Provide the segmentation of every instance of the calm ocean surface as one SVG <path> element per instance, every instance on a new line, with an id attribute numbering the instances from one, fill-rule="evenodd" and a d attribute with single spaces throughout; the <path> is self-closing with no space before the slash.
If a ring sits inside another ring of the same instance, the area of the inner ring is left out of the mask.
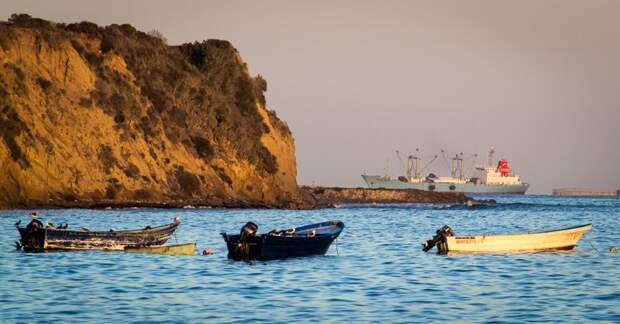
<path id="1" fill-rule="evenodd" d="M 455 207 L 444 209 L 437 205 L 388 205 L 369 207 L 349 206 L 333 209 L 305 211 L 196 209 L 164 210 L 142 209 L 112 210 L 40 210 L 41 218 L 57 224 L 67 222 L 72 227 L 87 227 L 91 229 L 127 229 L 167 223 L 178 213 L 183 219 L 175 237 L 178 242 L 197 241 L 199 250 L 207 246 L 216 253 L 211 256 L 166 256 L 87 251 L 82 252 L 26 253 L 14 251 L 14 242 L 19 236 L 13 225 L 18 219 L 27 224 L 29 211 L 0 211 L 0 322 L 66 321 L 75 322 L 205 322 L 242 321 L 285 322 L 292 321 L 417 322 L 429 320 L 511 322 L 574 322 L 595 321 L 620 322 L 620 255 L 607 252 L 611 245 L 620 245 L 620 198 L 567 198 L 543 196 L 496 197 L 498 205 L 476 210 Z M 259 233 L 276 228 L 281 229 L 338 218 L 345 223 L 345 230 L 326 255 L 277 261 L 248 263 L 228 261 L 220 232 L 236 233 L 247 220 L 259 223 Z M 495 233 L 559 228 L 593 222 L 594 227 L 572 252 L 544 253 L 441 255 L 421 252 L 421 246 L 442 224 L 450 224 L 457 234 Z"/>

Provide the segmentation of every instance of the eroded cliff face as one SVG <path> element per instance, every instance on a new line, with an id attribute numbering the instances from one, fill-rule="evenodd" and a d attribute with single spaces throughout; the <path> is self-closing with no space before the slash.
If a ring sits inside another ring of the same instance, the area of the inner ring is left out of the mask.
<path id="1" fill-rule="evenodd" d="M 142 202 L 189 202 L 217 206 L 306 207 L 297 187 L 294 139 L 287 126 L 265 107 L 266 82 L 260 76 L 252 77 L 236 49 L 229 42 L 216 40 L 170 47 L 160 39 L 136 30 L 128 25 L 97 26 L 87 22 L 66 25 L 56 24 L 22 15 L 0 24 L 0 207 L 61 205 L 89 202 L 119 203 Z"/>

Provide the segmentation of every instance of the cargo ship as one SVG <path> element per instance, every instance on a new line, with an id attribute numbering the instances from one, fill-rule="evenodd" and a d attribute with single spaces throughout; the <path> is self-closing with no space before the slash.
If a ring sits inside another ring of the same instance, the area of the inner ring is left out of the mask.
<path id="1" fill-rule="evenodd" d="M 501 158 L 495 165 L 493 161 L 494 148 L 489 149 L 486 165 L 475 167 L 474 176 L 470 177 L 465 176 L 463 153 L 457 154 L 450 161 L 451 176 L 437 176 L 431 173 L 424 177 L 420 176 L 439 156 L 435 155 L 424 167 L 420 168 L 421 159 L 417 149 L 415 155 L 409 155 L 405 162 L 400 153 L 396 151 L 398 157 L 405 170 L 404 175 L 394 178 L 388 175 L 371 175 L 363 174 L 362 178 L 370 188 L 403 189 L 415 189 L 427 191 L 468 193 L 473 194 L 524 194 L 530 185 L 522 181 L 519 176 L 514 174 L 507 160 Z M 447 161 L 444 150 L 441 150 L 443 158 Z"/>

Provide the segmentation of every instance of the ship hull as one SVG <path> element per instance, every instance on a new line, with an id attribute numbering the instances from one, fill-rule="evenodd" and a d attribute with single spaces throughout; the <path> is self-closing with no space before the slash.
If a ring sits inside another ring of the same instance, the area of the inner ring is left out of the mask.
<path id="1" fill-rule="evenodd" d="M 414 189 L 426 191 L 449 192 L 454 192 L 476 194 L 524 194 L 530 185 L 526 183 L 514 184 L 505 184 L 497 185 L 466 183 L 435 183 L 425 182 L 415 183 L 407 182 L 396 179 L 389 179 L 382 176 L 362 175 L 362 177 L 369 187 L 370 188 L 401 189 Z"/>

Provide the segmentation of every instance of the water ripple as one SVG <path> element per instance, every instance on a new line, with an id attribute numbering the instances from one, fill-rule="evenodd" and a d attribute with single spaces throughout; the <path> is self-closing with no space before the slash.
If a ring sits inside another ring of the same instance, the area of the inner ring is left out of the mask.
<path id="1" fill-rule="evenodd" d="M 167 222 L 179 213 L 184 220 L 175 237 L 178 242 L 196 241 L 200 248 L 209 247 L 216 253 L 212 256 L 168 256 L 99 252 L 49 253 L 33 254 L 14 251 L 12 243 L 18 235 L 12 224 L 19 219 L 26 223 L 28 211 L 0 211 L 0 312 L 3 322 L 63 321 L 76 322 L 224 322 L 288 322 L 292 321 L 411 322 L 429 321 L 544 322 L 620 321 L 620 271 L 617 266 L 620 255 L 607 253 L 607 247 L 620 243 L 620 200 L 613 198 L 568 198 L 537 196 L 496 197 L 498 205 L 471 210 L 460 206 L 410 204 L 345 206 L 336 209 L 307 211 L 197 209 L 187 210 L 132 209 L 99 211 L 83 210 L 51 210 L 39 212 L 52 222 L 92 228 L 135 228 Z M 227 260 L 225 246 L 218 232 L 236 232 L 248 219 L 259 223 L 261 231 L 304 224 L 327 219 L 340 219 L 346 223 L 345 231 L 325 256 L 265 262 L 240 263 Z M 459 233 L 492 233 L 546 229 L 592 222 L 595 226 L 574 252 L 544 253 L 439 255 L 420 252 L 420 244 L 431 236 L 440 225 L 449 224 Z"/>

